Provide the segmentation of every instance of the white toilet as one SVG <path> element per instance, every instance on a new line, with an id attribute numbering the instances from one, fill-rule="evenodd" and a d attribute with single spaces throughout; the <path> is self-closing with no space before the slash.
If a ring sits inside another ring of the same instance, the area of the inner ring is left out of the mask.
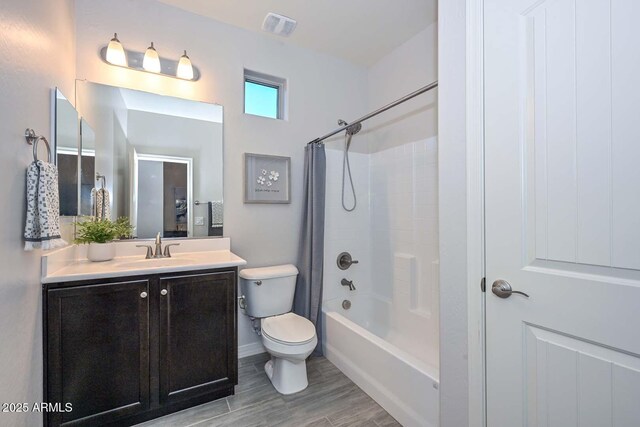
<path id="1" fill-rule="evenodd" d="M 298 271 L 292 264 L 268 267 L 245 269 L 239 273 L 246 314 L 254 319 L 259 319 L 263 345 L 272 357 L 265 365 L 266 372 L 276 390 L 283 394 L 291 394 L 304 390 L 308 385 L 305 359 L 312 353 L 317 344 L 316 329 L 311 321 L 291 312 L 292 308 Z"/>

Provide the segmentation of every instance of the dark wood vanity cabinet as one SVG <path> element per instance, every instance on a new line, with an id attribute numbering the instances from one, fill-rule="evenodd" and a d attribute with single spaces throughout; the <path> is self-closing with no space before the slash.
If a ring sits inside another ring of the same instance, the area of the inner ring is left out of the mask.
<path id="1" fill-rule="evenodd" d="M 228 337 L 235 337 L 236 324 L 235 319 L 235 275 L 228 273 L 215 273 L 160 278 L 161 295 L 160 304 L 160 327 L 159 386 L 161 403 L 171 403 L 205 394 L 226 386 L 234 386 L 237 382 L 236 373 L 237 369 L 236 342 Z"/>
<path id="2" fill-rule="evenodd" d="M 69 421 L 82 419 L 89 423 L 96 424 L 149 409 L 149 301 L 140 297 L 143 292 L 149 294 L 150 288 L 148 279 L 63 288 L 55 288 L 47 291 L 47 314 L 45 334 L 46 352 L 46 393 L 48 402 L 72 403 L 72 412 L 50 412 L 48 423 L 52 425 L 62 425 Z"/>
<path id="3" fill-rule="evenodd" d="M 58 404 L 59 411 L 48 412 L 44 418 L 44 425 L 130 425 L 232 394 L 237 381 L 236 288 L 236 268 L 50 284 L 44 285 L 44 394 L 46 403 Z M 67 404 L 71 404 L 72 411 L 65 411 Z"/>

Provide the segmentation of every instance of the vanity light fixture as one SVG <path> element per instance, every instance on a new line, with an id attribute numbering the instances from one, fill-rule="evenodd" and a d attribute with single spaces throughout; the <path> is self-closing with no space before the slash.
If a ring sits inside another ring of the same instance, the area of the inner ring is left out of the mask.
<path id="1" fill-rule="evenodd" d="M 189 80 L 193 80 L 194 74 L 192 65 L 190 59 L 187 55 L 186 49 L 180 59 L 177 68 L 176 76 L 183 79 Z"/>
<path id="2" fill-rule="evenodd" d="M 145 52 L 137 52 L 125 49 L 118 39 L 118 35 L 114 33 L 113 37 L 107 46 L 103 46 L 100 50 L 100 57 L 107 64 L 139 71 L 143 71 L 149 73 L 159 74 L 163 76 L 176 78 L 182 80 L 195 81 L 200 80 L 200 70 L 192 64 L 186 50 L 179 60 L 161 58 L 152 42 Z"/>
<path id="3" fill-rule="evenodd" d="M 185 49 L 183 55 L 177 60 L 173 60 L 165 58 L 161 58 L 156 50 L 153 41 L 144 53 L 124 49 L 116 34 L 114 34 L 108 45 L 103 47 L 100 51 L 100 56 L 104 62 L 108 64 L 125 68 L 157 74 L 189 81 L 195 81 L 199 80 L 201 74 L 198 68 L 193 65 Z"/>
<path id="4" fill-rule="evenodd" d="M 106 60 L 110 63 L 114 65 L 123 66 L 127 66 L 127 61 L 125 52 L 123 46 L 117 37 L 117 33 L 114 33 L 114 37 L 110 41 L 107 47 L 106 56 Z"/>
<path id="5" fill-rule="evenodd" d="M 155 73 L 161 73 L 161 66 L 159 56 L 152 41 L 151 44 L 147 49 L 144 56 L 143 63 L 143 68 L 147 71 Z"/>

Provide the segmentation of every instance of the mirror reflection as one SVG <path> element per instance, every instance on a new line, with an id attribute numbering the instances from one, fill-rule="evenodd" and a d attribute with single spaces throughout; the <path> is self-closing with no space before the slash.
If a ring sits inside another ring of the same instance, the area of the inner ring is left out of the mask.
<path id="1" fill-rule="evenodd" d="M 80 208 L 82 214 L 108 218 L 128 217 L 135 228 L 134 235 L 140 238 L 153 238 L 159 231 L 163 237 L 197 237 L 222 235 L 223 159 L 223 106 L 192 101 L 82 81 L 76 84 L 77 108 L 81 115 Z"/>
<path id="2" fill-rule="evenodd" d="M 55 135 L 56 161 L 59 171 L 60 216 L 74 216 L 78 214 L 79 189 L 78 185 L 79 157 L 79 144 L 80 146 L 78 113 L 69 100 L 56 88 L 54 92 L 55 101 Z"/>
<path id="3" fill-rule="evenodd" d="M 95 132 L 83 117 L 80 122 L 80 129 L 82 145 L 80 160 L 80 215 L 87 216 L 94 215 L 92 203 L 92 191 L 95 187 L 96 176 L 95 169 Z"/>

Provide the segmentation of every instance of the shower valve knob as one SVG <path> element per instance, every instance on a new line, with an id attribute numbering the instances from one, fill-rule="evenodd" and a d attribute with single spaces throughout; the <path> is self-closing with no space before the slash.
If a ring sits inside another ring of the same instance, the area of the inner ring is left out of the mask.
<path id="1" fill-rule="evenodd" d="M 338 255 L 337 262 L 338 267 L 342 270 L 346 270 L 347 269 L 353 264 L 357 264 L 360 262 L 357 260 L 353 260 L 351 254 L 347 252 L 343 252 Z"/>

